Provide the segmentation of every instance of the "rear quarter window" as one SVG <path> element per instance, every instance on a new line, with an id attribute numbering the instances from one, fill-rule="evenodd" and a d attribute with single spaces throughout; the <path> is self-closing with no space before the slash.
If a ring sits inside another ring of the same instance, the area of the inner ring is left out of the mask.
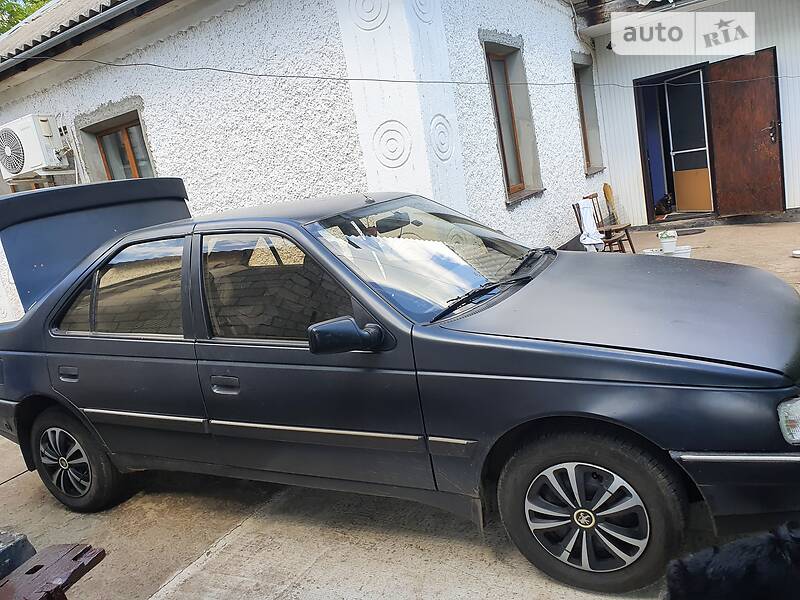
<path id="1" fill-rule="evenodd" d="M 123 249 L 102 267 L 73 301 L 59 324 L 59 329 L 66 332 L 88 332 L 123 335 L 127 334 L 183 335 L 182 310 L 181 271 L 184 240 L 181 238 L 155 241 L 132 245 Z"/>

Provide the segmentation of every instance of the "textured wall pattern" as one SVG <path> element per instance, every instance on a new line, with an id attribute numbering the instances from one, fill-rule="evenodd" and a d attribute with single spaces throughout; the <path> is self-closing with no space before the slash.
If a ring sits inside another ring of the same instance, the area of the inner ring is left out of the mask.
<path id="1" fill-rule="evenodd" d="M 66 122 L 103 104 L 136 95 L 141 96 L 144 104 L 142 115 L 156 172 L 160 176 L 181 176 L 186 182 L 192 211 L 197 214 L 334 193 L 346 193 L 368 189 L 349 86 L 346 82 L 277 80 L 206 73 L 174 73 L 148 68 L 118 69 L 101 67 L 30 97 L 0 107 L 0 124 L 29 113 L 64 113 Z M 128 60 L 173 65 L 199 65 L 278 73 L 303 73 L 345 76 L 346 72 L 335 6 L 332 1 L 300 0 L 281 2 L 256 0 L 129 55 Z M 17 296 L 5 268 L 0 281 L 0 319 L 17 318 L 21 314 L 18 302 L 3 302 L 3 295 Z M 354 12 L 373 3 L 353 0 Z"/>
<path id="2" fill-rule="evenodd" d="M 397 189 L 427 194 L 533 245 L 561 244 L 578 232 L 569 204 L 600 187 L 605 175 L 589 180 L 584 176 L 581 134 L 574 85 L 529 88 L 546 193 L 507 208 L 489 87 L 476 85 L 352 82 L 256 78 L 203 72 L 177 73 L 150 68 L 119 69 L 100 67 L 27 97 L 0 106 L 0 124 L 29 113 L 62 113 L 67 124 L 108 108 L 109 103 L 141 102 L 141 114 L 157 176 L 181 176 L 186 182 L 194 214 L 334 193 Z M 568 9 L 557 0 L 354 0 L 253 0 L 122 57 L 128 60 L 180 66 L 200 65 L 264 72 L 400 79 L 487 81 L 485 62 L 479 31 L 488 30 L 522 41 L 528 82 L 573 82 L 571 50 L 581 50 Z M 22 314 L 0 253 L 0 321 Z"/>
<path id="3" fill-rule="evenodd" d="M 570 205 L 586 194 L 600 190 L 608 172 L 587 179 L 584 172 L 584 159 L 577 99 L 574 86 L 530 86 L 530 98 L 537 139 L 545 192 L 509 209 L 505 203 L 505 191 L 490 93 L 487 86 L 454 86 L 465 173 L 468 212 L 511 235 L 527 243 L 559 245 L 571 239 L 579 231 Z M 527 82 L 574 82 L 571 51 L 586 51 L 575 35 L 569 9 L 557 0 L 505 0 L 501 4 L 491 0 L 476 0 L 466 3 L 459 0 L 441 0 L 446 32 L 452 78 L 457 81 L 487 81 L 484 55 L 478 36 L 478 30 L 495 31 L 506 37 L 522 38 L 525 63 Z"/>

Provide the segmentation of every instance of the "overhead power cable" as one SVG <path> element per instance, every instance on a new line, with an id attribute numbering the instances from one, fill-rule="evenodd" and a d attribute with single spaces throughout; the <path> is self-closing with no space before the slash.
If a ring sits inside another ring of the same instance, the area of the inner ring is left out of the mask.
<path id="1" fill-rule="evenodd" d="M 84 58 L 71 59 L 51 57 L 33 57 L 24 59 L 14 57 L 4 60 L 1 64 L 11 60 L 36 60 L 63 63 L 86 63 L 115 68 L 153 68 L 183 73 L 206 72 L 267 79 L 338 82 L 353 82 L 403 84 L 473 86 L 488 86 L 493 85 L 490 81 L 403 79 L 394 79 L 374 77 L 348 77 L 287 73 L 265 73 L 209 66 L 173 66 L 150 62 L 132 62 L 120 63 Z M 668 85 L 672 87 L 725 84 L 730 85 L 772 80 L 789 80 L 800 79 L 800 75 L 775 75 L 756 78 L 729 80 L 713 80 L 700 82 L 627 84 L 617 83 L 593 83 L 592 87 L 611 87 L 623 89 L 635 89 Z M 545 81 L 535 81 L 531 82 L 507 82 L 512 86 L 547 87 L 589 85 L 570 81 L 549 82 Z"/>

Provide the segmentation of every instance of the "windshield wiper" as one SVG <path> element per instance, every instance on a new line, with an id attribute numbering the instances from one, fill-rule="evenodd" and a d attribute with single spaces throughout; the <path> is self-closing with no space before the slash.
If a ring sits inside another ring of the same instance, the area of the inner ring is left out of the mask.
<path id="1" fill-rule="evenodd" d="M 519 264 L 509 275 L 509 277 L 515 276 L 528 266 L 537 261 L 544 256 L 549 255 L 555 256 L 558 251 L 548 246 L 547 247 L 535 248 L 528 250 L 522 258 Z"/>
<path id="2" fill-rule="evenodd" d="M 517 283 L 528 282 L 533 278 L 529 275 L 507 278 L 494 282 L 488 282 L 457 297 L 449 301 L 448 305 L 439 313 L 431 319 L 432 323 L 442 319 L 477 298 L 497 288 L 508 285 L 512 285 Z"/>

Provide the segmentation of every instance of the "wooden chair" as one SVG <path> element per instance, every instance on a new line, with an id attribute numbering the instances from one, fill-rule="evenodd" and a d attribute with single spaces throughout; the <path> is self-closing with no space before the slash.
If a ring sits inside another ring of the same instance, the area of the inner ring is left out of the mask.
<path id="1" fill-rule="evenodd" d="M 623 242 L 625 238 L 625 232 L 612 233 L 608 231 L 605 231 L 598 226 L 598 231 L 604 235 L 603 238 L 604 247 L 602 251 L 617 252 L 625 253 L 626 251 Z M 574 203 L 572 207 L 581 232 L 582 234 L 584 232 L 584 228 L 579 203 Z M 595 221 L 597 219 L 595 211 Z"/>
<path id="2" fill-rule="evenodd" d="M 628 222 L 622 222 L 618 215 L 616 204 L 611 187 L 607 182 L 604 186 L 604 193 L 608 218 L 608 223 L 603 216 L 598 194 L 594 193 L 584 197 L 584 199 L 589 199 L 593 202 L 595 219 L 599 232 L 608 237 L 613 237 L 621 233 L 624 239 L 628 244 L 632 253 L 636 253 L 635 248 L 630 233 L 631 224 Z M 625 252 L 624 246 L 622 252 Z"/>

